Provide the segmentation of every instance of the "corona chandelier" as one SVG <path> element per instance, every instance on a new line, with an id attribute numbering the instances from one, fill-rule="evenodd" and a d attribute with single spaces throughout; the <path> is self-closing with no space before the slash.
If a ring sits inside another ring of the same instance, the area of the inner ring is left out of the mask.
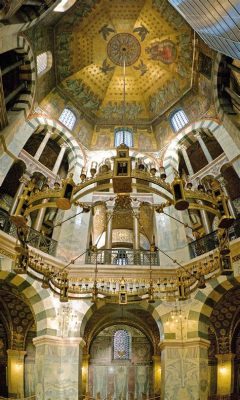
<path id="1" fill-rule="evenodd" d="M 40 191 L 33 180 L 27 185 L 19 199 L 18 205 L 15 213 L 11 218 L 16 225 L 20 244 L 16 246 L 15 272 L 19 274 L 28 274 L 42 282 L 42 288 L 49 288 L 60 297 L 60 301 L 65 302 L 69 299 L 90 299 L 94 301 L 103 300 L 107 302 L 124 304 L 146 300 L 151 303 L 157 300 L 185 300 L 195 290 L 206 286 L 205 282 L 218 273 L 231 274 L 232 270 L 227 231 L 234 220 L 229 211 L 226 196 L 218 184 L 206 190 L 200 183 L 196 189 L 191 183 L 176 175 L 172 183 L 166 182 L 166 174 L 163 167 L 158 168 L 154 163 L 146 165 L 142 158 L 134 158 L 129 155 L 129 149 L 123 142 L 116 150 L 116 156 L 103 160 L 99 165 L 94 160 L 89 169 L 83 166 L 80 177 L 81 183 L 75 184 L 71 174 L 65 179 L 51 187 L 45 184 Z M 167 207 L 174 206 L 178 211 L 191 210 L 205 210 L 218 218 L 219 249 L 210 254 L 201 264 L 184 267 L 160 249 L 156 247 L 153 239 L 149 249 L 144 256 L 148 259 L 149 271 L 148 279 L 134 279 L 128 277 L 101 279 L 98 268 L 98 249 L 96 245 L 92 247 L 61 268 L 44 261 L 37 253 L 30 249 L 27 240 L 27 219 L 34 211 L 50 208 L 68 210 L 73 205 L 83 208 L 81 213 L 89 212 L 96 204 L 83 200 L 88 194 L 98 191 L 108 191 L 110 188 L 114 193 L 114 197 L 109 199 L 115 202 L 113 215 L 119 214 L 126 208 L 133 214 L 132 202 L 137 200 L 139 208 L 144 207 L 144 203 L 134 198 L 134 192 L 148 192 L 157 196 L 165 201 L 150 205 L 153 212 L 167 214 L 163 211 Z M 95 256 L 95 267 L 90 277 L 76 276 L 72 274 L 69 267 L 82 255 L 88 251 Z M 160 274 L 151 268 L 158 256 L 158 252 L 163 253 L 173 261 L 177 266 L 174 274 Z M 123 56 L 123 128 L 125 124 L 126 92 L 125 83 L 125 60 Z"/>

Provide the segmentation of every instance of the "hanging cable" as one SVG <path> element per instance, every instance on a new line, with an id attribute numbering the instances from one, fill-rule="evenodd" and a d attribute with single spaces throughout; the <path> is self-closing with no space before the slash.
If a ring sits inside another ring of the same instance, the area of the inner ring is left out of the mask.
<path id="1" fill-rule="evenodd" d="M 126 125 L 125 127 L 126 119 L 126 62 L 125 53 L 126 49 L 123 49 L 123 84 L 123 119 L 122 117 L 123 125 L 123 143 L 126 144 L 125 141 L 125 135 Z"/>
<path id="2" fill-rule="evenodd" d="M 188 275 L 195 278 L 195 275 L 190 272 L 181 264 L 175 259 L 174 259 L 158 247 L 157 248 L 158 251 L 166 256 L 172 261 L 185 271 Z M 143 225 L 140 224 L 140 217 L 135 213 L 133 209 L 132 208 L 132 212 L 136 219 L 137 217 L 139 224 L 139 225 L 142 230 L 143 231 L 145 236 L 148 237 L 144 228 Z"/>
<path id="3" fill-rule="evenodd" d="M 55 277 L 56 276 L 60 273 L 61 273 L 72 264 L 74 264 L 76 260 L 80 258 L 82 256 L 90 250 L 88 249 L 86 250 L 75 258 L 71 260 L 68 264 L 64 266 L 64 268 L 59 271 L 51 276 L 51 277 Z M 106 225 L 105 225 L 103 230 L 97 241 L 95 245 L 95 246 L 97 250 L 97 246 L 100 240 L 101 239 L 106 227 L 112 218 L 113 216 L 113 214 L 111 214 L 109 218 L 110 219 L 107 219 Z M 96 253 L 96 257 L 97 259 L 97 255 Z M 97 251 L 96 252 L 97 254 Z"/>
<path id="4" fill-rule="evenodd" d="M 164 211 L 162 211 L 162 213 L 170 218 L 171 218 L 176 221 L 183 225 L 185 228 L 188 228 L 192 230 L 193 231 L 194 229 L 186 223 L 185 223 L 181 221 L 175 217 L 172 216 Z"/>

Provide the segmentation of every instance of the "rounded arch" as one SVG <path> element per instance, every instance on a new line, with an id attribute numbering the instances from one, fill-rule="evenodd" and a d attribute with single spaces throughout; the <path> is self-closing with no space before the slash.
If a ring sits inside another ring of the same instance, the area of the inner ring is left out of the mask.
<path id="1" fill-rule="evenodd" d="M 9 128 L 6 137 L 8 140 L 8 145 L 7 149 L 11 152 L 12 158 L 5 170 L 5 175 L 11 166 L 14 159 L 19 157 L 21 151 L 30 137 L 35 133 L 47 130 L 51 132 L 52 136 L 59 145 L 65 144 L 67 146 L 68 164 L 69 167 L 68 172 L 73 173 L 73 178 L 76 183 L 80 180 L 80 176 L 81 170 L 83 166 L 86 162 L 86 157 L 84 149 L 78 143 L 69 131 L 56 121 L 47 117 L 46 115 L 34 114 L 28 119 L 24 121 L 19 125 L 18 132 L 18 139 L 16 142 L 15 137 Z"/>
<path id="2" fill-rule="evenodd" d="M 153 305 L 145 302 L 138 305 L 136 304 L 129 305 L 124 308 L 125 312 L 122 312 L 121 306 L 116 304 L 105 304 L 101 302 L 95 303 L 89 307 L 82 320 L 80 328 L 80 335 L 84 340 L 86 344 L 86 351 L 88 351 L 93 338 L 97 336 L 102 330 L 111 325 L 116 324 L 124 324 L 135 327 L 144 333 L 151 343 L 155 354 L 158 354 L 159 348 L 160 337 L 162 337 L 162 327 L 160 318 Z"/>
<path id="3" fill-rule="evenodd" d="M 0 281 L 6 282 L 16 288 L 18 292 L 26 298 L 32 310 L 34 317 L 36 321 L 37 331 L 37 336 L 45 335 L 49 335 L 56 336 L 57 331 L 52 325 L 51 319 L 56 317 L 56 311 L 53 304 L 51 296 L 47 290 L 42 289 L 38 282 L 34 281 L 33 279 L 28 276 L 25 277 L 17 275 L 11 272 L 4 271 L 0 271 Z"/>
<path id="4" fill-rule="evenodd" d="M 174 172 L 174 171 L 178 171 L 179 162 L 178 147 L 183 140 L 188 138 L 191 133 L 198 130 L 207 129 L 211 132 L 213 136 L 224 150 L 225 154 L 229 160 L 236 156 L 232 149 L 235 147 L 232 139 L 228 132 L 222 124 L 218 120 L 210 119 L 204 119 L 195 122 L 187 126 L 187 128 L 182 130 L 170 144 L 167 149 L 164 155 L 163 164 L 166 170 L 167 176 L 171 176 Z M 237 156 L 237 148 L 236 150 L 236 154 Z"/>
<path id="5" fill-rule="evenodd" d="M 189 311 L 188 318 L 188 327 L 189 325 L 188 336 L 194 338 L 200 337 L 204 339 L 208 339 L 208 330 L 210 318 L 212 311 L 214 307 L 218 302 L 229 290 L 239 286 L 240 281 L 240 277 L 232 277 L 228 279 L 223 276 L 219 276 L 218 278 L 211 280 L 204 291 L 199 291 L 195 294 L 194 299 L 194 307 Z"/>
<path id="6" fill-rule="evenodd" d="M 4 96 L 5 104 L 4 108 L 7 112 L 12 111 L 17 112 L 15 118 L 20 115 L 23 118 L 27 118 L 31 111 L 33 105 L 36 89 L 36 71 L 33 50 L 27 38 L 23 33 L 16 34 L 16 39 L 12 41 L 11 45 L 6 47 L 2 54 L 5 54 L 7 60 L 9 58 L 21 62 L 20 66 L 15 64 L 13 70 L 8 70 L 5 75 L 2 76 L 2 83 L 4 91 Z M 8 87 L 12 92 L 11 96 L 9 97 Z M 19 85 L 17 92 L 13 91 L 16 89 L 16 85 Z M 4 40 L 9 41 L 8 36 Z M 9 82 L 11 82 L 13 86 L 9 86 Z M 15 82 L 14 73 L 17 78 Z"/>
<path id="7" fill-rule="evenodd" d="M 23 72 L 28 75 L 28 93 L 20 95 L 18 102 L 14 105 L 14 110 L 24 110 L 25 118 L 27 118 L 32 110 L 34 102 L 36 91 L 36 84 L 37 76 L 35 62 L 34 54 L 31 46 L 26 36 L 22 33 L 18 35 L 17 43 L 17 47 L 16 52 L 21 53 L 19 54 L 24 54 L 24 58 L 28 61 L 27 68 L 25 68 Z"/>
<path id="8" fill-rule="evenodd" d="M 39 116 L 34 116 L 27 121 L 27 123 L 30 127 L 30 131 L 28 135 L 28 138 L 35 132 L 38 130 L 45 129 L 52 132 L 53 136 L 58 143 L 61 144 L 65 142 L 70 150 L 68 156 L 69 167 L 69 171 L 74 171 L 76 167 L 81 167 L 85 164 L 86 158 L 85 153 L 83 149 L 69 131 L 66 127 L 56 121 L 46 117 L 47 116 L 37 115 Z"/>

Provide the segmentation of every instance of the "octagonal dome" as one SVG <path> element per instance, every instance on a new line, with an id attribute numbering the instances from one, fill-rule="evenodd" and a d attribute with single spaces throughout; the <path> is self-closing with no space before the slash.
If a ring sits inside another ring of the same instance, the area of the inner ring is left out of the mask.
<path id="1" fill-rule="evenodd" d="M 60 20 L 55 28 L 55 45 L 57 80 L 57 85 L 65 97 L 70 99 L 77 108 L 86 116 L 96 123 L 105 123 L 118 124 L 123 122 L 124 114 L 123 92 L 124 76 L 123 60 L 125 60 L 126 103 L 125 112 L 125 118 L 128 123 L 140 122 L 150 123 L 157 117 L 162 114 L 177 101 L 191 88 L 193 51 L 192 42 L 192 30 L 184 20 L 166 0 L 126 0 L 119 2 L 119 0 L 87 0 L 77 2 Z"/>

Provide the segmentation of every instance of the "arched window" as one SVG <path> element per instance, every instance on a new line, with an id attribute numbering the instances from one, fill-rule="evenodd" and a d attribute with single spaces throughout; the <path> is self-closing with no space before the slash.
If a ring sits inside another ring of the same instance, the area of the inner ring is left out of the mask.
<path id="1" fill-rule="evenodd" d="M 114 139 L 115 147 L 117 147 L 121 144 L 123 143 L 129 147 L 133 147 L 133 135 L 131 130 L 129 129 L 119 128 L 115 130 L 115 137 Z"/>
<path id="2" fill-rule="evenodd" d="M 63 124 L 70 130 L 72 130 L 76 122 L 76 118 L 75 114 L 68 108 L 65 108 L 61 114 L 59 118 L 59 121 Z"/>
<path id="3" fill-rule="evenodd" d="M 49 51 L 42 53 L 37 56 L 37 74 L 40 75 L 41 75 L 49 70 L 52 66 L 52 55 L 50 51 Z"/>
<path id="4" fill-rule="evenodd" d="M 124 329 L 120 329 L 116 331 L 115 331 L 113 339 L 113 359 L 116 360 L 129 360 L 130 358 L 130 337 L 129 333 L 125 330 Z"/>
<path id="5" fill-rule="evenodd" d="M 178 110 L 173 112 L 170 116 L 170 121 L 172 129 L 176 132 L 180 131 L 184 126 L 188 124 L 189 121 L 187 116 L 183 110 L 184 109 L 180 109 Z"/>
<path id="6" fill-rule="evenodd" d="M 54 9 L 55 12 L 64 12 L 66 11 L 75 4 L 76 0 L 61 0 L 61 1 Z"/>

